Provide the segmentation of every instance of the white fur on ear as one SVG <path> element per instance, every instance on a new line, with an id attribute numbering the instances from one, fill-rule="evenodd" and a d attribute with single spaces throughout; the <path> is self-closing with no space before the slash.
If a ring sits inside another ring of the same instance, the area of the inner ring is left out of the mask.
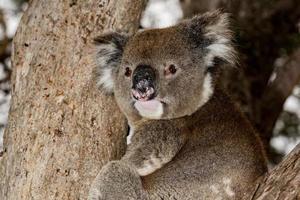
<path id="1" fill-rule="evenodd" d="M 233 33 L 230 28 L 229 14 L 222 12 L 218 10 L 213 12 L 208 12 L 202 15 L 196 16 L 189 22 L 190 36 L 193 40 L 198 42 L 197 46 L 201 46 L 201 41 L 203 46 L 206 51 L 205 51 L 204 61 L 206 66 L 210 67 L 214 66 L 214 59 L 218 58 L 230 64 L 235 65 L 237 61 L 235 49 L 233 43 Z M 196 40 L 197 36 L 199 39 L 199 41 Z"/>
<path id="2" fill-rule="evenodd" d="M 233 33 L 230 29 L 229 20 L 229 14 L 220 12 L 221 11 L 214 11 L 216 12 L 208 13 L 206 14 L 208 18 L 212 17 L 212 22 L 208 24 L 205 28 L 205 32 L 204 36 L 209 39 L 213 42 L 205 48 L 208 49 L 208 52 L 204 59 L 205 63 L 208 67 L 213 66 L 213 61 L 215 57 L 219 58 L 231 64 L 231 65 L 235 65 L 237 61 L 236 54 L 237 54 L 232 42 L 233 38 Z"/>
<path id="3" fill-rule="evenodd" d="M 123 49 L 127 41 L 127 37 L 118 33 L 108 33 L 103 35 L 96 38 L 95 43 L 96 48 L 95 49 L 96 57 L 95 61 L 96 69 L 96 83 L 99 88 L 103 88 L 105 92 L 112 94 L 114 86 L 114 77 L 116 73 L 121 62 L 122 55 L 123 53 Z"/>
<path id="4" fill-rule="evenodd" d="M 114 82 L 112 74 L 113 73 L 112 69 L 108 68 L 104 69 L 102 69 L 102 72 L 98 73 L 101 75 L 98 78 L 97 82 L 96 83 L 98 87 L 103 87 L 107 92 L 112 93 L 113 91 L 114 86 Z"/>
<path id="5" fill-rule="evenodd" d="M 206 66 L 211 67 L 209 66 L 213 66 L 214 63 L 213 62 L 214 58 L 217 57 L 231 64 L 231 65 L 235 65 L 236 63 L 236 52 L 230 40 L 226 38 L 218 38 L 217 40 L 207 47 L 206 47 L 209 51 L 205 57 L 204 59 L 205 61 Z"/>
<path id="6" fill-rule="evenodd" d="M 118 62 L 114 63 L 114 62 L 109 63 L 109 61 L 117 52 L 115 51 L 118 51 L 116 46 L 112 43 L 108 43 L 110 44 L 101 44 L 96 47 L 96 51 L 97 53 L 96 57 L 97 75 L 96 83 L 99 88 L 101 88 L 102 87 L 105 91 L 109 93 L 113 93 L 114 81 L 113 72 L 114 74 L 114 68 L 117 68 Z"/>

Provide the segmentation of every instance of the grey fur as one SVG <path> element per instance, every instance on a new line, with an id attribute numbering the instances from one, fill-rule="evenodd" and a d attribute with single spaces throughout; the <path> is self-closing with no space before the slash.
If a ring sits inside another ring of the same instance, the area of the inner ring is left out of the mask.
<path id="1" fill-rule="evenodd" d="M 170 28 L 145 30 L 129 38 L 125 37 L 120 41 L 125 41 L 120 49 L 115 43 L 114 34 L 110 35 L 111 41 L 99 42 L 100 49 L 104 47 L 110 52 L 118 51 L 119 58 L 113 57 L 111 53 L 98 52 L 98 60 L 113 60 L 113 64 L 107 62 L 100 69 L 115 68 L 111 72 L 112 81 L 114 85 L 111 89 L 121 110 L 126 116 L 134 132 L 133 138 L 123 158 L 119 161 L 110 162 L 102 168 L 91 187 L 88 199 L 109 200 L 117 199 L 124 200 L 136 199 L 140 200 L 169 199 L 191 200 L 208 199 L 241 199 L 244 193 L 249 191 L 254 181 L 266 171 L 265 159 L 260 140 L 252 127 L 239 110 L 219 88 L 217 83 L 219 67 L 218 60 L 232 64 L 236 63 L 236 54 L 232 42 L 233 35 L 229 28 L 228 15 L 217 11 L 195 17 Z M 157 95 L 155 99 L 161 107 L 162 114 L 155 116 L 144 114 L 140 111 L 131 95 L 132 77 L 123 76 L 127 67 L 133 70 L 140 64 L 148 65 L 154 68 L 157 74 Z M 177 73 L 169 77 L 164 76 L 164 71 L 171 63 L 177 66 Z M 208 68 L 214 68 L 214 74 Z"/>

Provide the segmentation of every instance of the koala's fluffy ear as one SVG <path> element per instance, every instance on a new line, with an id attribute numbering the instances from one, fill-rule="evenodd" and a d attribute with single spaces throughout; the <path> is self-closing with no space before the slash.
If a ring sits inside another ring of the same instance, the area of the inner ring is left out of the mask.
<path id="1" fill-rule="evenodd" d="M 114 76 L 118 70 L 119 65 L 120 65 L 123 53 L 123 51 L 129 36 L 114 32 L 106 33 L 97 37 L 94 39 L 96 58 L 95 57 L 96 73 L 96 78 L 97 86 L 104 89 L 108 93 L 112 94 L 114 85 Z"/>
<path id="2" fill-rule="evenodd" d="M 237 61 L 237 54 L 233 44 L 233 33 L 230 28 L 229 14 L 221 12 L 220 10 L 216 10 L 218 11 L 209 12 L 196 16 L 190 20 L 184 22 L 186 26 L 189 38 L 192 42 L 195 48 L 200 48 L 204 49 L 205 54 L 204 59 L 206 66 L 210 67 L 214 66 L 215 60 L 221 60 L 230 64 L 236 65 Z"/>

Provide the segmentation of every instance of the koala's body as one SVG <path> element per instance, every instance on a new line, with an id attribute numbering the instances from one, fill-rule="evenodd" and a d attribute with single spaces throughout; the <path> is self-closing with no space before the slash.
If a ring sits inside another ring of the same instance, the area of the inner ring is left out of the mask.
<path id="1" fill-rule="evenodd" d="M 235 52 L 232 43 L 232 33 L 229 28 L 227 15 L 218 11 L 198 16 L 170 28 L 145 30 L 130 36 L 114 33 L 105 34 L 96 39 L 97 49 L 98 85 L 107 91 L 114 94 L 119 107 L 126 116 L 133 134 L 131 141 L 123 158 L 118 161 L 111 161 L 101 169 L 90 190 L 89 199 L 112 200 L 134 199 L 143 200 L 170 199 L 190 200 L 213 199 L 241 199 L 253 186 L 255 180 L 267 171 L 266 163 L 261 143 L 253 128 L 237 108 L 218 86 L 218 77 L 220 65 L 225 62 L 231 64 L 236 63 Z"/>

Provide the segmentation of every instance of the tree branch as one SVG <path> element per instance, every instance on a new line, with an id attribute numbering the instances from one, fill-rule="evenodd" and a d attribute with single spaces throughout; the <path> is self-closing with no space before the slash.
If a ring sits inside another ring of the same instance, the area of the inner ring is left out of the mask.
<path id="1" fill-rule="evenodd" d="M 300 183 L 300 144 L 298 144 L 296 148 L 275 168 L 268 174 L 266 174 L 264 178 L 258 181 L 255 192 L 251 196 L 251 197 L 246 199 L 257 200 L 279 200 L 286 199 L 284 200 L 300 199 L 300 189 L 299 191 Z"/>
<path id="2" fill-rule="evenodd" d="M 261 118 L 264 123 L 260 123 L 259 128 L 262 133 L 264 133 L 262 136 L 264 141 L 268 142 L 272 135 L 272 130 L 283 108 L 283 105 L 288 96 L 290 96 L 292 92 L 294 87 L 300 82 L 300 48 L 294 52 L 283 66 L 276 69 L 274 73 L 276 77 L 272 82 L 270 82 L 266 89 L 260 106 L 261 108 Z"/>

